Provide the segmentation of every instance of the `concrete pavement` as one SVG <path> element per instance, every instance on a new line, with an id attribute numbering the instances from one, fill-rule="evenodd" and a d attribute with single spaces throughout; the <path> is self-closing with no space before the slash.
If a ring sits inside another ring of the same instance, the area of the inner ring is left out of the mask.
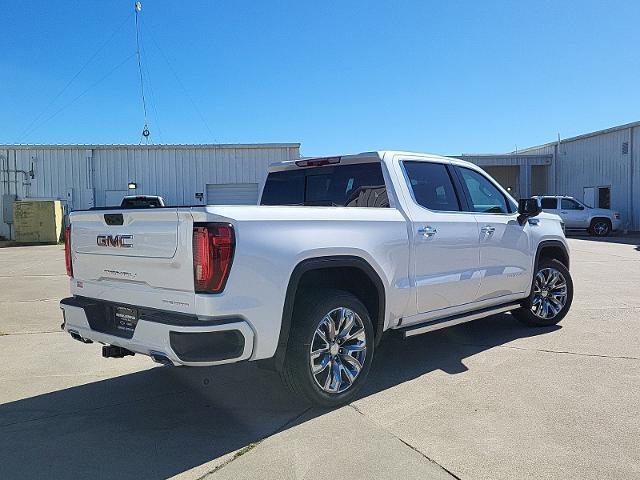
<path id="1" fill-rule="evenodd" d="M 615 237 L 606 242 L 582 238 L 572 239 L 572 270 L 576 291 L 572 310 L 558 328 L 525 329 L 507 314 L 402 341 L 391 336 L 378 351 L 365 393 L 351 405 L 331 412 L 308 407 L 283 390 L 276 375 L 250 364 L 201 369 L 156 367 L 148 358 L 137 356 L 118 360 L 101 358 L 99 345 L 82 345 L 59 331 L 61 316 L 56 302 L 68 293 L 62 246 L 0 248 L 0 478 L 262 478 L 451 478 L 474 479 L 550 478 L 616 479 L 640 477 L 640 298 L 640 238 Z"/>

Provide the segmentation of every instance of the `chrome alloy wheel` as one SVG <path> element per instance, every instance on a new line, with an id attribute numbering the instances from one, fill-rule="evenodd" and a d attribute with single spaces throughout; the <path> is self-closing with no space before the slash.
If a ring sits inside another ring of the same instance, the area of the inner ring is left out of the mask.
<path id="1" fill-rule="evenodd" d="M 542 319 L 552 319 L 561 312 L 565 305 L 567 300 L 567 285 L 566 280 L 560 271 L 553 268 L 544 268 L 536 274 L 534 285 L 534 293 L 531 308 L 533 314 Z"/>
<path id="2" fill-rule="evenodd" d="M 334 394 L 343 392 L 350 388 L 362 370 L 366 356 L 366 336 L 363 322 L 359 315 L 349 308 L 341 307 L 332 310 L 321 320 L 314 334 L 310 348 L 310 368 L 316 384 L 325 392 Z"/>
<path id="3" fill-rule="evenodd" d="M 607 223 L 604 221 L 600 221 L 596 222 L 593 228 L 594 232 L 598 235 L 603 235 L 608 232 L 609 227 Z"/>

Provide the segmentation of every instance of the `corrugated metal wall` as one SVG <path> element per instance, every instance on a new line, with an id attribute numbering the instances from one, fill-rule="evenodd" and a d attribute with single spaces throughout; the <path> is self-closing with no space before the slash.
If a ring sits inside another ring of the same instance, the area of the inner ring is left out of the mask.
<path id="1" fill-rule="evenodd" d="M 503 154 L 465 154 L 461 156 L 453 157 L 472 162 L 484 169 L 502 185 L 506 188 L 510 187 L 512 196 L 516 199 L 531 195 L 552 193 L 548 191 L 549 180 L 552 176 L 553 162 L 553 154 L 532 152 L 522 153 Z"/>
<path id="2" fill-rule="evenodd" d="M 611 208 L 620 212 L 627 223 L 630 221 L 629 193 L 630 165 L 630 154 L 622 154 L 622 146 L 623 142 L 629 141 L 629 130 L 620 130 L 614 132 L 560 144 L 557 156 L 557 169 L 556 174 L 558 191 L 562 194 L 570 195 L 582 200 L 585 187 L 596 187 L 607 186 L 611 187 Z"/>
<path id="3" fill-rule="evenodd" d="M 261 187 L 266 177 L 267 168 L 272 162 L 299 158 L 299 144 L 256 144 L 250 145 L 105 146 L 0 146 L 0 199 L 3 193 L 16 195 L 20 199 L 28 198 L 57 199 L 64 201 L 68 209 L 80 209 L 105 205 L 105 192 L 109 190 L 126 191 L 129 182 L 135 182 L 138 188 L 130 194 L 153 194 L 162 195 L 168 204 L 205 204 L 196 199 L 195 194 L 201 192 L 206 195 L 206 184 L 243 183 L 258 183 Z M 0 219 L 0 235 L 9 237 L 9 226 Z M 33 166 L 34 178 L 12 170 L 31 171 Z"/>
<path id="4" fill-rule="evenodd" d="M 633 214 L 633 220 L 632 224 L 634 230 L 640 230 L 640 127 L 634 127 L 632 131 L 630 148 L 632 149 L 632 162 L 633 166 L 632 171 L 632 189 L 630 193 L 631 199 L 631 207 Z"/>
<path id="5" fill-rule="evenodd" d="M 512 196 L 517 199 L 520 198 L 519 185 L 519 166 L 483 166 L 482 168 L 498 182 L 503 188 L 508 189 Z"/>
<path id="6" fill-rule="evenodd" d="M 531 187 L 530 192 L 532 196 L 548 194 L 549 190 L 549 171 L 553 168 L 553 164 L 550 166 L 532 166 Z"/>
<path id="7" fill-rule="evenodd" d="M 554 143 L 526 149 L 522 153 L 533 154 L 551 154 L 555 156 L 549 180 L 550 193 L 570 195 L 583 200 L 585 187 L 611 187 L 611 208 L 620 212 L 625 223 L 625 228 L 632 230 L 640 230 L 640 127 L 636 126 L 623 127 L 563 140 L 559 144 Z M 623 149 L 623 143 L 627 143 L 627 154 Z"/>

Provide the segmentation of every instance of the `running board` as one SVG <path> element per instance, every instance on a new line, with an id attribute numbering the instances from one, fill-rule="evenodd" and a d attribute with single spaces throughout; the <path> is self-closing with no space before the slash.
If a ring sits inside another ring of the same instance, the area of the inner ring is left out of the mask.
<path id="1" fill-rule="evenodd" d="M 491 307 L 463 314 L 443 318 L 405 327 L 400 329 L 404 338 L 413 336 L 468 322 L 489 316 L 510 311 L 522 307 L 520 302 L 505 304 L 499 306 Z"/>

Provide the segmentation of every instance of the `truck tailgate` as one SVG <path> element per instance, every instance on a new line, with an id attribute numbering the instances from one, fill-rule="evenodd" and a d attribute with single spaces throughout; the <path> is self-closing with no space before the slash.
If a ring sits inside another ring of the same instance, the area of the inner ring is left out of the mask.
<path id="1" fill-rule="evenodd" d="M 104 293 L 110 286 L 119 289 L 123 287 L 161 289 L 193 293 L 192 231 L 193 219 L 189 211 L 172 208 L 124 210 L 104 210 L 73 212 L 71 216 L 71 245 L 74 279 L 93 285 L 93 291 L 98 283 Z"/>

